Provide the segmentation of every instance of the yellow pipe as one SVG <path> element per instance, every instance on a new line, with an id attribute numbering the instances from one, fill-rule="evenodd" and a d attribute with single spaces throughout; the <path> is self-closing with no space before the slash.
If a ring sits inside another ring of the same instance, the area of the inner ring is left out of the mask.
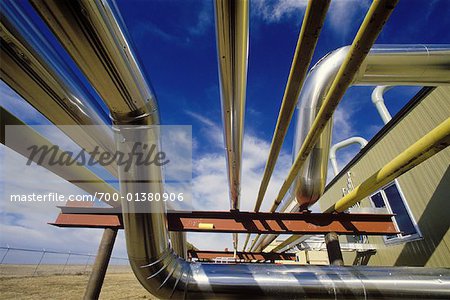
<path id="1" fill-rule="evenodd" d="M 255 212 L 259 211 L 278 157 L 292 117 L 295 110 L 296 103 L 309 65 L 311 61 L 324 20 L 329 6 L 330 0 L 322 0 L 318 1 L 310 0 L 307 6 L 292 63 L 281 106 L 271 145 L 269 154 L 255 206 Z"/>
<path id="2" fill-rule="evenodd" d="M 376 191 L 393 180 L 421 163 L 435 154 L 444 149 L 450 144 L 450 118 L 447 119 L 396 157 L 358 186 L 351 192 L 345 196 L 324 212 L 342 212 Z M 287 239 L 271 251 L 279 251 L 295 241 L 299 236 L 293 235 Z"/>
<path id="3" fill-rule="evenodd" d="M 372 4 L 350 48 L 348 55 L 340 68 L 336 77 L 308 134 L 290 170 L 288 175 L 281 188 L 278 195 L 270 211 L 275 211 L 289 189 L 320 136 L 350 84 L 359 68 L 382 29 L 383 26 L 393 10 L 398 0 L 375 0 Z"/>
<path id="4" fill-rule="evenodd" d="M 400 154 L 375 173 L 349 193 L 339 200 L 332 206 L 325 211 L 328 212 L 342 212 L 352 206 L 359 201 L 373 193 L 399 176 L 413 168 L 440 151 L 450 145 L 450 118 L 447 119 Z"/>
<path id="5" fill-rule="evenodd" d="M 295 51 L 280 110 L 264 172 L 254 210 L 255 212 L 259 211 L 265 195 L 272 174 L 294 112 L 298 97 L 314 52 L 329 6 L 331 0 L 310 0 L 306 9 Z M 244 252 L 249 240 L 250 235 L 248 233 L 243 249 Z"/>

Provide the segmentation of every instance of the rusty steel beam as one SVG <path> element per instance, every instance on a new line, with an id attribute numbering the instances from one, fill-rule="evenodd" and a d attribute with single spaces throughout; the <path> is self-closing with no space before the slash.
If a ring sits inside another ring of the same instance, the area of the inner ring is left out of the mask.
<path id="1" fill-rule="evenodd" d="M 345 235 L 363 234 L 368 235 L 383 235 L 399 233 L 392 221 L 392 214 L 378 214 L 316 213 L 278 213 L 230 211 L 203 211 L 181 212 L 169 211 L 167 215 L 168 221 L 168 227 L 170 231 L 187 232 L 211 232 L 234 233 L 287 234 L 325 234 L 329 232 L 334 232 Z M 61 207 L 62 212 L 52 225 L 63 227 L 88 227 L 92 228 L 107 227 L 122 227 L 120 210 L 112 208 L 86 207 Z"/>
<path id="2" fill-rule="evenodd" d="M 212 261 L 217 258 L 222 258 L 227 257 L 233 258 L 234 256 L 236 260 L 255 261 L 265 261 L 288 260 L 295 260 L 295 253 L 289 253 L 257 252 L 236 252 L 236 257 L 233 252 L 227 251 L 222 251 L 192 250 L 188 250 L 188 258 L 192 259 L 195 258 L 202 261 Z"/>
<path id="3" fill-rule="evenodd" d="M 112 228 L 123 229 L 122 219 L 120 215 L 98 214 L 72 214 L 60 213 L 55 221 L 47 224 L 53 225 L 59 227 L 67 227 L 90 228 Z"/>
<path id="4" fill-rule="evenodd" d="M 219 211 L 196 211 L 192 212 L 168 212 L 168 230 L 175 231 L 206 232 L 260 233 L 258 234 L 288 234 L 292 233 L 307 234 L 325 234 L 332 231 L 344 235 L 364 234 L 371 235 L 379 235 L 394 234 L 398 232 L 393 223 L 391 214 L 340 214 L 330 213 L 326 214 L 318 213 L 282 213 Z"/>

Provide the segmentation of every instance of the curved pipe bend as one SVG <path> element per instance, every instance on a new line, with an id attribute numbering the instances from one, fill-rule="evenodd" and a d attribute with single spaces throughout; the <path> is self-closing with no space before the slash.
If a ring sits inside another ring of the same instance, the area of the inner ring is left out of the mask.
<path id="1" fill-rule="evenodd" d="M 384 99 L 384 93 L 391 89 L 393 87 L 391 86 L 377 86 L 373 91 L 371 95 L 371 99 L 384 123 L 385 124 L 387 124 L 392 118 L 392 117 L 385 104 Z"/>
<path id="2" fill-rule="evenodd" d="M 450 45 L 375 45 L 370 51 L 353 80 L 353 85 L 403 85 L 436 86 L 450 84 Z M 338 71 L 348 52 L 349 46 L 338 49 L 326 55 L 310 70 L 298 100 L 297 112 L 296 131 L 294 139 L 293 156 L 295 157 L 303 142 Z M 309 156 L 292 187 L 293 192 L 301 208 L 309 207 L 316 202 L 323 193 L 325 187 L 329 152 L 333 122 L 329 122 L 320 139 Z"/>
<path id="3" fill-rule="evenodd" d="M 130 202 L 123 199 L 122 204 L 124 228 L 130 264 L 137 278 L 150 293 L 162 299 L 173 298 L 191 298 L 195 299 L 216 297 L 223 298 L 302 298 L 306 296 L 314 298 L 334 298 L 338 296 L 351 298 L 386 297 L 424 298 L 429 297 L 450 298 L 450 271 L 445 269 L 403 268 L 370 268 L 342 267 L 288 266 L 257 264 L 220 265 L 187 262 L 174 252 L 167 226 L 165 202 L 152 202 L 148 207 L 146 202 Z M 156 102 L 132 53 L 126 48 L 126 55 L 119 50 L 123 40 L 123 32 L 114 19 L 116 15 L 111 12 L 107 0 L 88 1 L 84 0 L 75 1 L 69 0 L 31 0 L 37 9 L 44 11 L 42 15 L 85 73 L 91 82 L 97 82 L 96 87 L 108 105 L 114 117 L 117 148 L 124 153 L 131 151 L 128 142 L 133 142 L 133 138 L 139 137 L 150 143 L 160 143 L 156 127 L 150 125 L 158 123 Z M 161 193 L 163 189 L 160 167 L 155 165 L 147 166 L 140 165 L 132 168 L 130 172 L 124 170 L 125 166 L 119 166 L 119 175 L 122 193 L 150 192 Z M 95 75 L 107 71 L 117 75 L 122 84 L 117 85 L 109 79 Z M 104 51 L 98 52 L 96 47 L 105 47 L 113 53 L 113 57 L 96 57 L 97 53 L 109 53 Z M 101 43 L 91 43 L 84 37 L 85 33 L 100 39 Z M 108 58 L 110 69 L 105 71 L 98 62 Z M 131 124 L 148 125 L 148 129 L 135 131 Z M 132 182 L 144 178 L 156 179 L 140 183 Z M 92 64 L 83 65 L 82 61 L 92 61 Z M 57 19 L 56 15 L 62 15 L 66 18 Z M 102 84 L 99 80 L 106 80 L 108 84 Z M 109 94 L 115 97 L 104 97 Z M 72 35 L 74 31 L 80 35 Z"/>
<path id="4" fill-rule="evenodd" d="M 364 148 L 367 144 L 367 140 L 361 137 L 351 137 L 347 139 L 339 142 L 331 146 L 330 151 L 329 157 L 333 170 L 335 176 L 339 173 L 339 166 L 338 166 L 336 154 L 337 150 L 338 150 L 353 144 L 358 144 L 360 145 L 360 149 Z"/>

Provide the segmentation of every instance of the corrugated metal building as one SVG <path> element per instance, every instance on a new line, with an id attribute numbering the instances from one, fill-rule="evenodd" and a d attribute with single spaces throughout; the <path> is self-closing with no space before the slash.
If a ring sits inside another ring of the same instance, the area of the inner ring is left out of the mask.
<path id="1" fill-rule="evenodd" d="M 405 174 L 370 197 L 361 202 L 361 207 L 376 207 L 386 209 L 397 214 L 394 221 L 403 233 L 397 236 L 381 237 L 369 237 L 368 243 L 377 245 L 377 253 L 369 259 L 369 265 L 446 267 L 450 267 L 450 234 L 449 230 L 450 216 L 450 148 L 447 148 Z M 346 189 L 352 186 L 356 186 L 424 135 L 446 119 L 450 117 L 450 87 L 440 87 L 436 88 L 424 88 L 408 103 L 328 185 L 325 193 L 320 201 L 321 208 L 324 210 L 341 198 Z M 344 255 L 345 264 L 351 264 L 357 253 L 347 251 Z M 342 242 L 347 242 L 347 237 L 341 237 Z"/>

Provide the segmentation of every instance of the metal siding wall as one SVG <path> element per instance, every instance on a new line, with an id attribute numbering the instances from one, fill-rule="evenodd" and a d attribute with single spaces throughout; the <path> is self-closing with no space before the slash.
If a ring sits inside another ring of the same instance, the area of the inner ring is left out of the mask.
<path id="1" fill-rule="evenodd" d="M 450 218 L 450 163 L 450 149 L 449 147 L 425 162 L 398 178 L 399 185 L 424 238 L 423 240 L 392 246 L 385 246 L 382 237 L 370 237 L 370 243 L 375 243 L 379 245 L 378 253 L 370 259 L 369 265 L 401 265 L 439 267 L 450 267 L 450 234 L 449 230 Z M 350 170 L 354 186 L 360 184 L 363 180 L 376 171 L 398 154 L 450 116 L 450 87 L 438 87 L 426 97 L 359 160 Z M 346 186 L 346 176 L 342 176 L 333 186 L 328 189 L 320 201 L 321 208 L 326 209 L 343 195 L 341 189 Z M 369 200 L 362 201 L 362 206 L 370 206 Z M 347 259 L 346 264 L 353 262 Z"/>

